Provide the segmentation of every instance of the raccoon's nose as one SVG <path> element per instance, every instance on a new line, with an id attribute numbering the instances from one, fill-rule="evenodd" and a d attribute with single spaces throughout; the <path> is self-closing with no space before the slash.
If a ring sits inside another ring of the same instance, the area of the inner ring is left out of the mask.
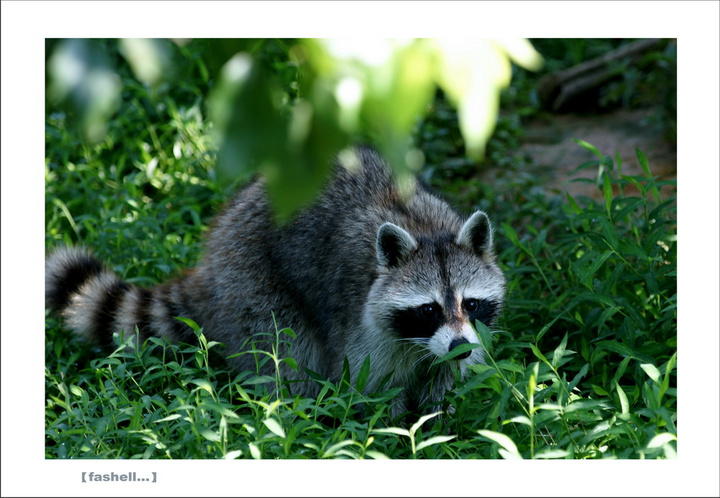
<path id="1" fill-rule="evenodd" d="M 463 338 L 456 338 L 451 342 L 449 347 L 449 351 L 451 351 L 456 347 L 462 344 L 465 344 L 469 342 L 467 339 Z M 464 359 L 469 357 L 471 353 L 471 351 L 467 351 L 457 356 L 456 359 L 459 360 Z"/>

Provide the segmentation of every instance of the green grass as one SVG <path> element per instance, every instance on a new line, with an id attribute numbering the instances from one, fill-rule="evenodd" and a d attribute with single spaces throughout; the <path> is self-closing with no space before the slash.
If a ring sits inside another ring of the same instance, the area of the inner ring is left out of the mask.
<path id="1" fill-rule="evenodd" d="M 512 118 L 498 129 L 499 146 L 490 144 L 488 154 L 506 161 L 496 183 L 490 186 L 475 181 L 467 161 L 451 161 L 458 148 L 436 115 L 427 122 L 425 140 L 435 140 L 428 156 L 433 185 L 469 212 L 472 206 L 487 210 L 495 222 L 498 256 L 508 279 L 507 304 L 494 335 L 481 326 L 478 331 L 489 352 L 487 364 L 474 366 L 469 377 L 446 396 L 442 414 L 415 419 L 392 420 L 388 402 L 397 392 L 359 393 L 371 365 L 366 365 L 352 386 L 348 374 L 337 384 L 316 380 L 322 388 L 316 400 L 292 396 L 292 385 L 277 376 L 269 380 L 280 389 L 269 390 L 252 372 L 228 372 L 210 360 L 223 346 L 206 340 L 194 322 L 200 345 L 170 345 L 154 338 L 135 351 L 119 336 L 113 354 L 99 353 L 71 336 L 55 316 L 46 316 L 46 458 L 536 458 L 540 459 L 673 458 L 677 450 L 676 334 L 677 330 L 675 199 L 666 195 L 640 150 L 638 156 L 644 175 L 624 176 L 621 164 L 585 143 L 578 144 L 596 153 L 598 160 L 579 166 L 595 168 L 602 201 L 547 194 L 509 150 L 516 134 Z M 207 136 L 212 124 L 205 122 L 202 92 L 186 82 L 181 89 L 151 92 L 126 75 L 121 111 L 111 121 L 107 140 L 95 146 L 82 145 L 59 111 L 46 118 L 46 247 L 79 243 L 90 247 L 125 279 L 140 285 L 154 285 L 197 261 L 208 222 L 229 194 L 214 179 L 215 146 Z M 292 341 L 292 330 L 275 331 L 277 341 Z M 293 361 L 257 352 L 258 361 Z M 438 165 L 461 164 L 454 172 Z"/>

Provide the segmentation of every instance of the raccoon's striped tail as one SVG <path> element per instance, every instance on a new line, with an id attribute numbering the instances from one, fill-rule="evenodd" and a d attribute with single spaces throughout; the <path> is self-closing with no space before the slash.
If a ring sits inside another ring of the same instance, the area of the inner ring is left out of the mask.
<path id="1" fill-rule="evenodd" d="M 124 282 L 86 249 L 63 247 L 52 252 L 46 260 L 45 275 L 45 293 L 46 307 L 61 314 L 67 326 L 76 334 L 91 343 L 106 347 L 113 345 L 113 334 L 124 332 L 126 338 L 134 336 L 136 325 L 140 333 L 140 343 L 151 336 L 166 337 L 172 341 L 195 342 L 195 338 L 190 328 L 174 319 L 175 316 L 184 316 L 183 309 L 173 298 L 172 284 L 151 289 L 138 287 Z"/>

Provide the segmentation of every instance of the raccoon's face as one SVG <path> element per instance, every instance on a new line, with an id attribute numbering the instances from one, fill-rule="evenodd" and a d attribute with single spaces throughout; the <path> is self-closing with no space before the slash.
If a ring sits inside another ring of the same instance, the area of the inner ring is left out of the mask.
<path id="1" fill-rule="evenodd" d="M 380 268 L 379 276 L 371 290 L 366 311 L 366 319 L 401 343 L 405 342 L 410 350 L 419 348 L 421 357 L 434 355 L 441 358 L 460 344 L 480 342 L 471 325 L 478 321 L 490 326 L 498 315 L 503 300 L 505 281 L 492 253 L 492 233 L 489 220 L 483 212 L 476 212 L 463 226 L 457 234 L 439 234 L 431 238 L 415 237 L 400 227 L 387 223 L 379 228 L 377 240 L 377 255 Z M 456 356 L 462 366 L 483 362 L 483 353 L 480 347 Z"/>

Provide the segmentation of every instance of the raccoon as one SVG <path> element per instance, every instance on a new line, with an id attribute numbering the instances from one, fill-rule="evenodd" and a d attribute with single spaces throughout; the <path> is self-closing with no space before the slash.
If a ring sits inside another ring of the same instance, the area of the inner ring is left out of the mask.
<path id="1" fill-rule="evenodd" d="M 333 381 L 341 379 L 345 358 L 353 374 L 357 374 L 367 356 L 372 370 L 365 389 L 369 393 L 386 381 L 385 387 L 402 387 L 391 413 L 420 412 L 441 400 L 454 381 L 453 364 L 465 375 L 468 365 L 484 362 L 481 347 L 465 352 L 453 362 L 435 362 L 461 343 L 480 343 L 471 325 L 477 320 L 492 326 L 504 301 L 505 282 L 493 249 L 493 230 L 487 214 L 478 210 L 464 221 L 447 203 L 416 182 L 410 195 L 402 195 L 385 162 L 370 148 L 355 148 L 351 160 L 337 160 L 333 174 L 317 200 L 287 224 L 275 224 L 262 178 L 241 190 L 214 222 L 200 264 L 180 277 L 151 289 L 125 283 L 85 248 L 59 248 L 46 259 L 46 306 L 61 313 L 67 326 L 77 334 L 96 344 L 110 344 L 114 332 L 139 330 L 141 342 L 151 336 L 189 343 L 197 340 L 190 328 L 173 317 L 187 317 L 201 325 L 207 338 L 225 344 L 230 366 L 239 371 L 256 369 L 253 355 L 235 355 L 249 349 L 252 339 L 287 326 L 297 334 L 289 352 L 299 365 L 297 371 L 281 364 L 296 393 L 315 396 L 317 383 L 306 381 L 305 368 Z"/>

